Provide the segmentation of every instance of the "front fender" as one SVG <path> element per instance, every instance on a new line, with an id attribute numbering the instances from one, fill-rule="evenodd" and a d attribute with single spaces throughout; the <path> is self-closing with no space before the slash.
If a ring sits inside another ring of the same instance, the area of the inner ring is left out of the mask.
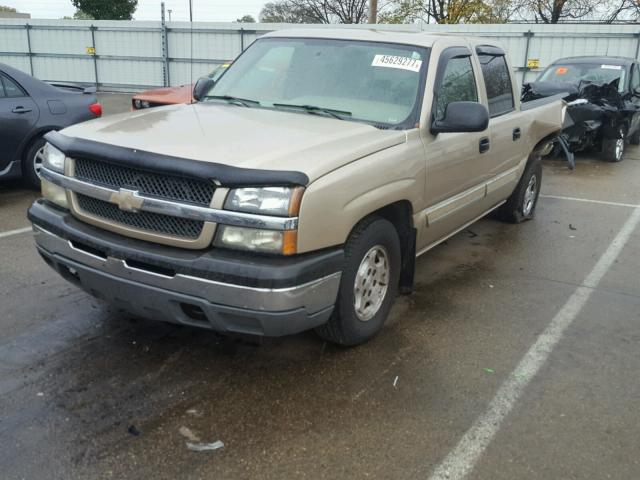
<path id="1" fill-rule="evenodd" d="M 353 227 L 366 216 L 386 206 L 401 201 L 407 201 L 412 204 L 413 212 L 419 210 L 423 202 L 426 174 L 424 153 L 421 143 L 411 142 L 382 151 L 348 164 L 320 178 L 308 186 L 302 201 L 299 218 L 298 249 L 300 253 L 326 248 L 345 243 Z"/>

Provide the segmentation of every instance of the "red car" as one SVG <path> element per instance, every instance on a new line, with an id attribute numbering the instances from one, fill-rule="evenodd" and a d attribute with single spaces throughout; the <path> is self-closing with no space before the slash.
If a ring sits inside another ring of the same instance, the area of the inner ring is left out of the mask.
<path id="1" fill-rule="evenodd" d="M 194 85 L 191 84 L 174 87 L 168 87 L 144 91 L 132 97 L 132 110 L 136 110 L 159 106 L 175 104 L 190 103 L 194 101 L 192 94 Z M 216 66 L 212 72 L 208 76 L 215 81 L 224 73 L 232 62 L 228 62 Z"/>

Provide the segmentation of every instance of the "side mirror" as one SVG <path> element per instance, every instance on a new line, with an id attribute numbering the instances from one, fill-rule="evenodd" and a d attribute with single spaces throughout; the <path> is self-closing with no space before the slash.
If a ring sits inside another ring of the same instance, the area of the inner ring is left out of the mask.
<path id="1" fill-rule="evenodd" d="M 208 77 L 200 77 L 197 81 L 193 89 L 193 97 L 195 101 L 201 101 L 209 91 L 214 87 L 215 81 Z"/>
<path id="2" fill-rule="evenodd" d="M 483 105 L 477 102 L 463 101 L 452 102 L 447 105 L 443 119 L 434 121 L 431 127 L 431 133 L 435 134 L 440 133 L 465 132 L 478 132 L 483 131 L 487 128 L 489 121 L 489 114 L 487 108 Z"/>

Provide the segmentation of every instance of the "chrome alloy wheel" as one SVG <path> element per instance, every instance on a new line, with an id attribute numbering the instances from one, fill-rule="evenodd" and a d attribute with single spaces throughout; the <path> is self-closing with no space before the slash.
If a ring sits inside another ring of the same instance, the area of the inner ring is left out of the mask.
<path id="1" fill-rule="evenodd" d="M 623 155 L 624 151 L 624 138 L 621 138 L 616 140 L 615 151 L 615 155 L 616 161 L 620 161 Z"/>
<path id="2" fill-rule="evenodd" d="M 33 158 L 33 167 L 35 172 L 39 177 L 41 171 L 44 158 L 44 151 L 45 147 L 44 146 L 37 150 L 37 151 Z"/>
<path id="3" fill-rule="evenodd" d="M 376 315 L 383 303 L 388 289 L 388 284 L 390 276 L 390 271 L 389 256 L 387 250 L 381 245 L 375 245 L 365 255 L 357 271 L 354 286 L 354 305 L 357 318 L 362 321 L 369 321 Z"/>
<path id="4" fill-rule="evenodd" d="M 533 208 L 536 197 L 538 185 L 536 175 L 532 175 L 530 179 L 526 189 L 524 193 L 522 213 L 525 217 L 529 216 Z"/>

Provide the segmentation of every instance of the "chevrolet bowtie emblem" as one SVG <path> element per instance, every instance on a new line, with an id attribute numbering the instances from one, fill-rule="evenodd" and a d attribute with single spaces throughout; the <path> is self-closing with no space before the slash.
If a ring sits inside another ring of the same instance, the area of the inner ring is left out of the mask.
<path id="1" fill-rule="evenodd" d="M 131 212 L 136 212 L 143 206 L 144 200 L 137 196 L 138 191 L 122 188 L 117 192 L 111 193 L 110 201 L 118 205 L 119 209 L 124 211 Z"/>

